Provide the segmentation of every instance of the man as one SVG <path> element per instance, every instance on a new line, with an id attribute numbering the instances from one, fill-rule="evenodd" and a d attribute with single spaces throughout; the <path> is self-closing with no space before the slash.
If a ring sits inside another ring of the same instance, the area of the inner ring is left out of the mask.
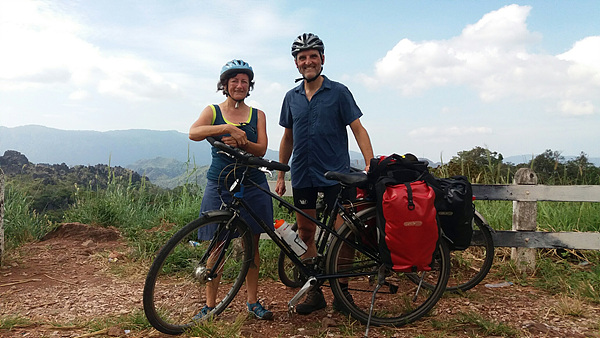
<path id="1" fill-rule="evenodd" d="M 302 83 L 289 91 L 284 98 L 279 124 L 285 128 L 279 151 L 279 162 L 288 164 L 293 152 L 291 170 L 294 204 L 312 217 L 316 216 L 316 201 L 318 192 L 323 192 L 326 205 L 332 205 L 340 188 L 337 182 L 328 180 L 323 176 L 327 171 L 350 172 L 350 160 L 348 150 L 347 126 L 350 126 L 367 165 L 373 156 L 372 146 L 367 132 L 360 122 L 361 112 L 348 88 L 342 84 L 331 80 L 321 74 L 325 60 L 323 43 L 318 36 L 311 33 L 303 33 L 293 43 L 291 49 L 295 64 L 301 76 Z M 302 258 L 306 259 L 317 256 L 314 239 L 316 227 L 312 221 L 297 213 L 298 232 L 300 237 L 309 248 Z M 321 288 L 312 288 L 303 303 L 297 305 L 296 310 L 299 314 L 309 314 L 326 306 Z M 285 194 L 284 172 L 279 172 L 275 191 L 280 195 Z M 352 299 L 346 288 L 346 298 Z M 346 196 L 351 199 L 355 196 Z"/>

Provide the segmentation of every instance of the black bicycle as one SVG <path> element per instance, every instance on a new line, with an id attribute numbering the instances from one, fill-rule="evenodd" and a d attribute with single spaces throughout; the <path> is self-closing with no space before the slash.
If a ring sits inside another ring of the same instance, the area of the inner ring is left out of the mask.
<path id="1" fill-rule="evenodd" d="M 473 231 L 471 243 L 467 249 L 451 251 L 451 264 L 450 275 L 446 287 L 446 291 L 459 293 L 464 292 L 478 285 L 487 275 L 493 263 L 494 255 L 494 245 L 492 235 L 493 230 L 482 215 L 475 209 L 472 225 Z M 282 250 L 278 259 L 278 274 L 281 281 L 287 286 L 294 288 L 302 286 L 303 280 L 300 271 Z M 369 231 L 375 231 L 376 221 L 376 214 L 375 201 L 360 198 L 352 204 L 356 210 L 362 210 L 356 214 Z M 327 237 L 321 232 L 316 235 L 315 241 L 318 253 L 316 260 L 322 260 L 327 246 Z M 317 217 L 322 219 L 326 214 L 324 203 L 320 199 L 317 204 Z M 425 287 L 432 289 L 434 286 L 426 281 L 423 282 Z M 297 230 L 297 225 L 293 224 L 293 229 Z M 415 282 L 419 282 L 418 278 L 413 278 Z"/>
<path id="2" fill-rule="evenodd" d="M 404 273 L 392 271 L 383 264 L 380 257 L 375 234 L 365 221 L 364 212 L 358 211 L 353 204 L 344 206 L 342 190 L 366 184 L 367 178 L 365 173 L 344 174 L 333 172 L 326 173 L 326 178 L 339 181 L 342 187 L 332 208 L 326 224 L 310 216 L 275 194 L 262 188 L 245 175 L 249 167 L 261 167 L 270 170 L 290 170 L 287 165 L 261 158 L 213 140 L 209 140 L 215 147 L 237 160 L 232 170 L 241 170 L 244 174 L 228 189 L 232 194 L 231 202 L 222 206 L 221 210 L 206 212 L 174 234 L 160 250 L 150 268 L 144 285 L 143 300 L 145 314 L 152 326 L 164 333 L 178 335 L 197 322 L 194 318 L 205 303 L 204 295 L 206 283 L 220 282 L 216 306 L 211 312 L 212 316 L 224 312 L 238 292 L 244 280 L 254 253 L 251 231 L 245 220 L 239 216 L 240 209 L 244 208 L 295 265 L 303 285 L 298 292 L 288 303 L 288 310 L 291 314 L 302 297 L 313 287 L 318 287 L 328 281 L 334 295 L 351 316 L 365 324 L 379 325 L 400 326 L 416 320 L 428 313 L 443 295 L 450 271 L 450 254 L 447 242 L 440 239 L 434 254 L 435 259 L 430 271 Z M 243 199 L 244 187 L 253 186 L 269 195 L 290 211 L 296 211 L 314 222 L 323 235 L 331 238 L 322 259 L 303 262 L 282 239 L 250 209 Z M 217 230 L 211 241 L 197 242 L 198 230 L 209 224 L 217 224 Z M 347 282 L 352 299 L 345 297 L 339 282 Z M 338 214 L 345 222 L 335 231 L 334 226 Z"/>

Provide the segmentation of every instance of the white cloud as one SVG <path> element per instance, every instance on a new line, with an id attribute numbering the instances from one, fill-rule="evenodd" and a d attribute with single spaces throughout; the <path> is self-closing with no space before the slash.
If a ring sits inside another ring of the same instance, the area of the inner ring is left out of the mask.
<path id="1" fill-rule="evenodd" d="M 448 86 L 466 86 L 476 90 L 482 102 L 489 102 L 512 98 L 529 100 L 548 99 L 557 101 L 564 100 L 587 103 L 569 104 L 567 108 L 561 103 L 561 111 L 579 111 L 578 115 L 593 110 L 593 106 L 599 104 L 597 94 L 600 89 L 600 37 L 588 37 L 576 43 L 570 51 L 557 56 L 530 52 L 541 39 L 540 35 L 527 29 L 526 19 L 532 8 L 528 6 L 510 5 L 484 15 L 477 23 L 465 27 L 459 36 L 446 40 L 439 40 L 416 42 L 406 38 L 397 43 L 385 56 L 376 63 L 374 76 L 361 75 L 363 82 L 370 87 L 389 86 L 397 88 L 403 95 L 414 95 L 435 87 Z"/>
<path id="2" fill-rule="evenodd" d="M 576 102 L 569 100 L 563 100 L 558 103 L 559 110 L 566 115 L 573 116 L 590 115 L 594 114 L 594 105 L 590 101 L 580 102 Z"/>
<path id="3" fill-rule="evenodd" d="M 76 101 L 88 99 L 86 98 L 90 97 L 90 96 L 89 92 L 86 91 L 81 89 L 79 89 L 73 92 L 69 95 L 69 99 Z"/>
<path id="4" fill-rule="evenodd" d="M 47 85 L 53 85 L 57 83 L 87 88 L 79 90 L 94 90 L 101 94 L 106 94 L 136 100 L 179 95 L 177 86 L 166 80 L 144 60 L 132 55 L 125 56 L 103 50 L 85 40 L 80 34 L 87 30 L 73 18 L 60 11 L 60 7 L 38 1 L 1 1 L 0 6 L 0 32 L 10 32 L 10 34 L 0 34 L 0 90 L 20 90 Z M 70 98 L 84 99 L 80 92 L 76 92 Z"/>

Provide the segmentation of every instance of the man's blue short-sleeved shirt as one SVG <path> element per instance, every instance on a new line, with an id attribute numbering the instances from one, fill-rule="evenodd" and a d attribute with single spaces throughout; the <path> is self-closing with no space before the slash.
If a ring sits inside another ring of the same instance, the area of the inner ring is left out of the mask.
<path id="1" fill-rule="evenodd" d="M 321 187 L 335 185 L 336 181 L 327 180 L 324 176 L 325 172 L 330 171 L 349 172 L 350 164 L 348 149 L 348 143 L 347 126 L 363 115 L 348 88 L 342 84 L 328 79 L 324 75 L 324 80 L 322 85 L 309 102 L 306 95 L 303 83 L 287 92 L 283 102 L 279 125 L 293 130 L 293 149 L 291 166 L 292 184 L 293 188 Z"/>

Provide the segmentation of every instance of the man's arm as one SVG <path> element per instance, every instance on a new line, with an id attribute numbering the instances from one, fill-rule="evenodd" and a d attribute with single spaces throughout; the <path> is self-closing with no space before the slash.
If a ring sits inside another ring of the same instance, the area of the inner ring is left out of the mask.
<path id="1" fill-rule="evenodd" d="M 349 125 L 352 131 L 360 149 L 364 159 L 365 163 L 365 170 L 368 171 L 369 169 L 370 160 L 374 157 L 371 141 L 367 131 L 361 123 L 360 119 L 356 119 Z"/>
<path id="2" fill-rule="evenodd" d="M 293 147 L 293 131 L 289 128 L 285 128 L 283 136 L 280 143 L 279 152 L 279 162 L 281 163 L 288 164 L 290 158 L 292 153 Z M 286 192 L 285 181 L 285 172 L 279 170 L 278 174 L 276 188 L 276 193 L 282 196 Z"/>

